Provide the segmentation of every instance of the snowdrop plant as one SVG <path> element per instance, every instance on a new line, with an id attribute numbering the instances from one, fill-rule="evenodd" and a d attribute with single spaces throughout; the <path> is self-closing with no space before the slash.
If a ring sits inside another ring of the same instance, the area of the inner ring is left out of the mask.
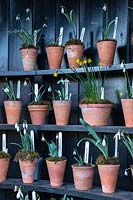
<path id="1" fill-rule="evenodd" d="M 22 190 L 22 186 L 16 186 L 15 184 L 14 192 L 17 192 L 16 197 L 16 199 L 25 200 L 30 200 L 28 193 L 27 195 L 25 195 L 23 194 Z M 36 194 L 36 198 L 33 200 L 40 200 L 40 198 L 39 194 Z"/>
<path id="2" fill-rule="evenodd" d="M 16 100 L 16 98 L 14 90 L 13 81 L 11 80 L 7 81 L 9 80 L 6 78 L 3 86 L 3 89 L 6 95 L 8 96 L 9 100 L 14 101 Z"/>
<path id="3" fill-rule="evenodd" d="M 73 200 L 73 198 L 71 197 L 67 197 L 66 194 L 63 196 L 64 197 L 59 200 Z M 51 198 L 51 200 L 57 200 L 55 198 Z"/>

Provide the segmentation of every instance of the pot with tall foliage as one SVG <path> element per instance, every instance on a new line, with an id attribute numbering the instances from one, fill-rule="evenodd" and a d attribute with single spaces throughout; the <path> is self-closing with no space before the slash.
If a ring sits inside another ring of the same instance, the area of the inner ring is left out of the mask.
<path id="1" fill-rule="evenodd" d="M 74 11 L 72 10 L 71 9 L 69 13 L 66 8 L 67 7 L 61 6 L 61 13 L 65 16 L 67 20 L 70 25 L 70 27 L 72 31 L 72 38 L 65 43 L 65 46 L 67 54 L 68 64 L 70 68 L 78 68 L 79 66 L 76 62 L 76 61 L 78 58 L 81 59 L 83 55 L 84 50 L 84 46 L 83 42 L 79 39 L 78 40 L 77 31 L 76 24 L 75 20 Z"/>
<path id="2" fill-rule="evenodd" d="M 16 98 L 15 92 L 14 90 L 13 81 L 11 80 L 8 81 L 6 77 L 5 83 L 4 81 L 3 89 L 7 96 L 8 96 L 8 100 L 5 100 L 4 103 L 5 110 L 6 114 L 7 122 L 8 124 L 12 124 L 19 123 L 21 111 L 22 109 L 22 102 L 21 100 Z"/>
<path id="3" fill-rule="evenodd" d="M 108 4 L 106 3 L 104 3 L 103 9 L 105 17 L 105 25 L 103 33 L 103 39 L 98 41 L 97 43 L 97 47 L 100 60 L 103 66 L 108 66 L 109 64 L 109 66 L 113 64 L 114 60 L 115 51 L 117 42 L 115 38 L 116 38 L 116 30 L 118 21 L 118 17 L 117 17 L 113 20 L 109 22 L 108 17 Z M 115 24 L 114 32 L 113 37 L 113 39 L 110 39 L 109 35 L 111 26 L 114 22 Z"/>
<path id="4" fill-rule="evenodd" d="M 77 149 L 74 149 L 73 153 L 74 157 L 74 158 L 77 162 L 77 163 L 72 165 L 72 169 L 73 173 L 74 181 L 75 188 L 78 190 L 88 190 L 92 188 L 93 183 L 94 169 L 95 165 L 92 164 L 92 161 L 89 163 L 85 161 L 79 153 Z"/>
<path id="5" fill-rule="evenodd" d="M 67 162 L 66 158 L 59 155 L 58 147 L 57 146 L 57 142 L 59 138 L 57 136 L 56 139 L 56 143 L 52 141 L 50 143 L 46 141 L 45 137 L 44 140 L 46 143 L 48 147 L 49 152 L 49 156 L 51 157 L 46 158 L 46 162 L 49 176 L 50 180 L 50 182 L 51 186 L 58 187 L 62 186 L 63 182 L 64 174 L 66 166 L 66 162 Z"/>
<path id="6" fill-rule="evenodd" d="M 48 110 L 50 107 L 50 103 L 51 102 L 42 100 L 44 94 L 46 90 L 46 88 L 45 90 L 43 83 L 38 89 L 38 84 L 34 84 L 35 88 L 33 87 L 29 78 L 26 78 L 24 84 L 26 87 L 28 84 L 29 83 L 31 87 L 31 93 L 30 91 L 29 95 L 32 95 L 33 100 L 32 101 L 28 106 L 28 108 L 30 115 L 31 121 L 33 125 L 44 125 L 45 123 L 46 118 L 46 114 Z M 37 89 L 36 87 L 37 85 Z"/>
<path id="7" fill-rule="evenodd" d="M 53 105 L 54 113 L 55 115 L 56 125 L 67 125 L 69 123 L 69 119 L 71 108 L 71 92 L 69 95 L 68 86 L 70 83 L 71 82 L 67 79 L 63 80 L 61 77 L 61 80 L 58 81 L 57 84 L 61 85 L 61 88 L 57 90 L 55 89 L 54 93 L 53 91 L 53 98 L 54 100 L 52 101 Z M 55 91 L 56 94 L 54 94 Z"/>
<path id="8" fill-rule="evenodd" d="M 43 26 L 39 29 L 31 31 L 24 28 L 24 26 L 22 26 L 22 21 L 19 13 L 16 18 L 16 21 L 20 22 L 20 29 L 14 29 L 9 31 L 9 36 L 13 34 L 14 34 L 20 39 L 22 44 L 21 48 L 20 48 L 23 65 L 24 70 L 26 71 L 33 70 L 35 68 L 35 64 L 36 62 L 38 49 L 37 46 L 41 38 L 41 36 L 43 32 L 44 28 L 46 25 L 47 24 L 43 24 Z M 32 23 L 31 25 L 32 19 L 32 14 L 30 9 L 28 7 L 26 10 L 26 16 L 27 14 L 26 20 L 28 24 L 32 27 Z"/>
<path id="9" fill-rule="evenodd" d="M 81 124 L 84 125 L 88 132 L 88 135 L 89 137 L 81 139 L 78 144 L 79 147 L 79 145 L 82 141 L 86 140 L 92 143 L 102 154 L 97 158 L 96 163 L 97 164 L 100 177 L 102 187 L 102 191 L 105 193 L 114 193 L 115 191 L 118 177 L 119 167 L 120 167 L 119 160 L 118 158 L 114 156 L 112 157 L 109 156 L 108 148 L 106 140 L 105 141 L 106 136 L 104 136 L 104 143 L 103 141 L 89 124 L 82 119 L 80 119 Z"/>
<path id="10" fill-rule="evenodd" d="M 109 119 L 110 115 L 113 105 L 111 102 L 111 101 L 104 99 L 102 89 L 104 89 L 102 79 L 100 68 L 96 71 L 95 69 L 87 59 L 85 59 L 82 61 L 79 62 L 83 64 L 82 65 L 84 72 L 84 76 L 78 73 L 74 68 L 72 69 L 73 73 L 73 76 L 67 75 L 76 81 L 78 81 L 81 85 L 84 91 L 85 98 L 81 99 L 79 106 L 81 109 L 82 115 L 85 121 L 91 125 L 94 126 L 104 126 L 108 124 Z M 89 62 L 89 66 L 88 68 L 87 62 Z"/>
<path id="11" fill-rule="evenodd" d="M 28 131 L 28 126 L 26 121 L 24 121 L 23 124 L 23 134 L 20 130 L 20 134 L 21 144 L 14 143 L 10 143 L 16 145 L 20 148 L 18 152 L 16 154 L 14 160 L 17 162 L 19 162 L 22 178 L 23 183 L 33 183 L 34 179 L 34 175 L 36 167 L 38 156 L 39 158 L 39 154 L 34 150 L 33 146 L 33 142 L 30 135 Z M 17 127 L 18 129 L 18 126 Z"/>
<path id="12" fill-rule="evenodd" d="M 128 72 L 124 63 L 122 61 L 121 66 L 122 66 L 125 79 L 125 93 L 122 91 L 119 92 L 121 100 L 124 117 L 125 123 L 126 128 L 127 127 L 133 127 L 133 87 L 130 79 L 129 76 Z"/>

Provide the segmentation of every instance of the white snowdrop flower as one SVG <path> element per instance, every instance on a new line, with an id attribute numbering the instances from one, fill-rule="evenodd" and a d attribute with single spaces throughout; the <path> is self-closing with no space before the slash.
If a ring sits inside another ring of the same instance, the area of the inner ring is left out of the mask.
<path id="1" fill-rule="evenodd" d="M 106 2 L 103 7 L 103 11 L 106 11 L 107 9 L 107 7 Z"/>
<path id="2" fill-rule="evenodd" d="M 41 141 L 44 142 L 45 140 L 44 134 L 42 134 Z"/>
<path id="3" fill-rule="evenodd" d="M 57 141 L 59 137 L 57 133 L 56 138 Z"/>
<path id="4" fill-rule="evenodd" d="M 16 131 L 19 132 L 20 130 L 19 126 L 17 126 Z"/>
<path id="5" fill-rule="evenodd" d="M 65 7 L 61 6 L 61 13 L 64 14 L 64 8 Z"/>
<path id="6" fill-rule="evenodd" d="M 123 70 L 124 74 L 126 70 L 124 66 Z"/>
<path id="7" fill-rule="evenodd" d="M 49 84 L 48 91 L 48 92 L 52 92 L 51 84 L 50 86 Z"/>
<path id="8" fill-rule="evenodd" d="M 28 7 L 26 10 L 26 13 L 29 13 L 30 11 L 30 9 Z"/>
<path id="9" fill-rule="evenodd" d="M 28 85 L 26 80 L 25 80 L 23 85 L 26 86 Z"/>
<path id="10" fill-rule="evenodd" d="M 14 190 L 15 193 L 18 189 L 18 186 L 15 185 Z"/>
<path id="11" fill-rule="evenodd" d="M 73 154 L 74 155 L 76 155 L 76 151 L 74 149 Z"/>
<path id="12" fill-rule="evenodd" d="M 30 17 L 28 17 L 27 16 L 26 21 L 30 21 Z"/>
<path id="13" fill-rule="evenodd" d="M 26 129 L 23 130 L 24 136 L 26 133 Z"/>
<path id="14" fill-rule="evenodd" d="M 44 23 L 42 27 L 45 28 L 43 27 L 47 27 L 47 24 Z"/>
<path id="15" fill-rule="evenodd" d="M 23 198 L 23 192 L 22 194 L 21 189 L 19 189 L 17 194 L 16 197 L 18 200 L 20 197 Z"/>
<path id="16" fill-rule="evenodd" d="M 18 124 L 18 123 L 15 123 L 15 127 L 17 130 Z"/>
<path id="17" fill-rule="evenodd" d="M 123 70 L 124 66 L 124 64 L 125 63 L 121 62 L 120 66 Z"/>
<path id="18" fill-rule="evenodd" d="M 26 126 L 25 122 L 23 122 L 23 123 L 23 127 L 25 130 Z"/>
<path id="19" fill-rule="evenodd" d="M 127 176 L 128 176 L 127 170 L 125 168 L 124 175 Z"/>
<path id="20" fill-rule="evenodd" d="M 106 146 L 106 142 L 105 137 L 102 142 L 102 145 L 105 146 Z"/>
<path id="21" fill-rule="evenodd" d="M 7 88 L 5 88 L 4 91 L 5 93 L 9 93 L 9 89 Z"/>
<path id="22" fill-rule="evenodd" d="M 28 129 L 28 125 L 26 121 L 25 126 L 25 128 Z"/>
<path id="23" fill-rule="evenodd" d="M 19 13 L 16 17 L 16 21 L 20 21 L 20 15 Z"/>

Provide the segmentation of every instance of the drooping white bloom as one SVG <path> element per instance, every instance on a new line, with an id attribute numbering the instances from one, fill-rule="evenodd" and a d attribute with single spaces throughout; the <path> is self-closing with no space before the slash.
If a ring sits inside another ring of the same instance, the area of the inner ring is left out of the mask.
<path id="1" fill-rule="evenodd" d="M 26 129 L 23 130 L 24 136 L 26 133 Z"/>
<path id="2" fill-rule="evenodd" d="M 127 176 L 128 176 L 127 170 L 125 168 L 124 175 Z"/>
<path id="3" fill-rule="evenodd" d="M 16 21 L 20 21 L 20 14 L 18 12 L 18 15 L 16 17 Z"/>
<path id="4" fill-rule="evenodd" d="M 23 85 L 26 86 L 28 85 L 26 80 L 25 80 Z"/>
<path id="5" fill-rule="evenodd" d="M 5 88 L 4 91 L 5 93 L 9 93 L 9 89 L 7 88 Z"/>
<path id="6" fill-rule="evenodd" d="M 26 10 L 26 13 L 29 13 L 30 11 L 30 9 L 28 7 Z"/>
<path id="7" fill-rule="evenodd" d="M 61 6 L 61 13 L 64 14 L 64 8 L 65 7 Z"/>
<path id="8" fill-rule="evenodd" d="M 76 151 L 74 149 L 73 154 L 74 155 L 76 155 Z"/>
<path id="9" fill-rule="evenodd" d="M 44 23 L 42 27 L 45 28 L 43 27 L 47 27 L 47 24 Z"/>
<path id="10" fill-rule="evenodd" d="M 107 9 L 107 7 L 106 2 L 103 7 L 103 11 L 106 11 Z"/>
<path id="11" fill-rule="evenodd" d="M 20 188 L 19 187 L 18 192 L 16 196 L 17 199 L 21 198 L 19 197 L 23 198 L 23 194 Z"/>
<path id="12" fill-rule="evenodd" d="M 28 16 L 26 19 L 26 21 L 30 21 L 30 17 Z"/>

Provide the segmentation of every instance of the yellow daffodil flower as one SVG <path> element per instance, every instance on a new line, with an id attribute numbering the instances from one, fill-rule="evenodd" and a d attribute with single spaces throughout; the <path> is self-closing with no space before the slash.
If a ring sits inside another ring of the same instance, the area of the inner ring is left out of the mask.
<path id="1" fill-rule="evenodd" d="M 79 66 L 82 66 L 83 62 L 81 61 L 80 60 Z"/>
<path id="2" fill-rule="evenodd" d="M 92 59 L 90 58 L 87 59 L 88 64 L 91 64 L 92 63 Z"/>
<path id="3" fill-rule="evenodd" d="M 83 61 L 83 64 L 87 64 L 87 60 L 85 58 Z"/>
<path id="4" fill-rule="evenodd" d="M 98 66 L 102 67 L 102 65 L 103 67 L 102 62 L 99 62 Z"/>
<path id="5" fill-rule="evenodd" d="M 58 72 L 54 72 L 53 76 L 56 77 L 58 76 Z"/>
<path id="6" fill-rule="evenodd" d="M 78 64 L 80 64 L 81 60 L 79 59 L 77 59 L 76 62 Z"/>

